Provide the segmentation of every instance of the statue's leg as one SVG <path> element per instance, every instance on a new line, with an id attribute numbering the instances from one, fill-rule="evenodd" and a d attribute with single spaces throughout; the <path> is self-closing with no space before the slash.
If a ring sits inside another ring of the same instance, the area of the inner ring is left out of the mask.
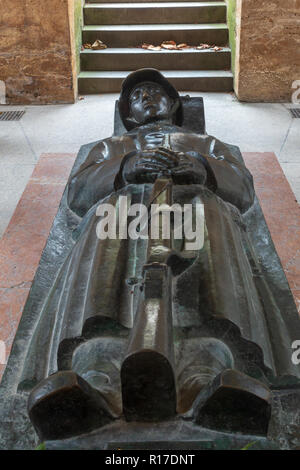
<path id="1" fill-rule="evenodd" d="M 213 381 L 218 374 L 227 369 L 234 367 L 234 360 L 231 352 L 225 343 L 215 338 L 203 337 L 194 337 L 196 338 L 185 339 L 176 343 L 176 360 L 177 382 L 177 409 L 178 413 L 184 413 L 190 410 L 196 398 L 204 387 Z"/>
<path id="2" fill-rule="evenodd" d="M 124 358 L 127 345 L 127 338 L 117 338 L 110 334 L 106 337 L 103 337 L 91 339 L 80 345 L 74 352 L 72 362 L 72 370 L 79 375 L 90 384 L 90 386 L 99 391 L 105 399 L 115 416 L 120 416 L 122 413 L 122 402 L 121 381 L 120 374 L 122 362 Z"/>
<path id="3" fill-rule="evenodd" d="M 32 422 L 41 439 L 48 440 L 61 439 L 88 432 L 107 424 L 122 414 L 122 407 L 120 373 L 121 362 L 124 355 L 126 340 L 122 338 L 105 337 L 91 339 L 79 345 L 73 353 L 72 364 L 72 370 L 60 371 L 40 382 L 31 393 L 28 402 L 28 411 Z"/>
<path id="4" fill-rule="evenodd" d="M 218 339 L 212 338 L 192 338 L 184 341 L 178 345 L 177 354 L 178 413 L 189 412 L 193 416 L 196 423 L 204 427 L 231 432 L 240 432 L 263 435 L 267 433 L 271 412 L 271 393 L 266 385 L 234 369 L 234 359 L 227 345 Z"/>
<path id="5" fill-rule="evenodd" d="M 228 369 L 221 373 L 207 386 L 201 391 L 193 406 L 195 422 L 202 426 L 229 432 L 241 432 L 249 434 L 262 435 L 266 435 L 268 431 L 268 427 L 271 415 L 271 392 L 267 386 L 259 381 L 248 376 L 236 370 Z"/>
<path id="6" fill-rule="evenodd" d="M 28 402 L 28 410 L 30 418 L 41 440 L 52 440 L 66 438 L 79 434 L 85 433 L 102 426 L 108 423 L 114 419 L 113 415 L 104 397 L 98 391 L 94 389 L 82 378 L 72 371 L 60 371 L 45 379 L 36 386 L 31 393 Z"/>

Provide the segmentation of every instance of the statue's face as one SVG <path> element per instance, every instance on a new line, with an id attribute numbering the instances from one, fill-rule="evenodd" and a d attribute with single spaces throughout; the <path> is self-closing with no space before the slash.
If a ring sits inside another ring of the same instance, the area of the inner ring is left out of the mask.
<path id="1" fill-rule="evenodd" d="M 138 123 L 143 123 L 156 118 L 169 116 L 173 103 L 172 99 L 166 93 L 161 85 L 153 82 L 145 82 L 136 86 L 133 90 L 129 98 L 131 115 Z"/>

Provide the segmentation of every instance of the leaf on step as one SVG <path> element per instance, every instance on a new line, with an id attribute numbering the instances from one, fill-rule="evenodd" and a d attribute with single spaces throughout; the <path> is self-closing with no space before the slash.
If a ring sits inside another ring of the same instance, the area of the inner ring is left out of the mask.
<path id="1" fill-rule="evenodd" d="M 140 47 L 144 49 L 148 49 L 151 45 L 152 47 L 152 45 L 145 43 L 143 43 L 143 45 L 142 43 Z"/>
<path id="2" fill-rule="evenodd" d="M 99 50 L 106 49 L 107 47 L 107 45 L 102 42 L 102 41 L 98 39 L 92 44 L 91 48 L 94 50 Z"/>
<path id="3" fill-rule="evenodd" d="M 213 47 L 208 44 L 200 44 L 200 45 L 195 48 L 201 50 L 207 49 L 211 49 L 209 48 Z"/>
<path id="4" fill-rule="evenodd" d="M 176 42 L 174 40 L 170 40 L 168 41 L 162 41 L 164 42 L 160 45 L 164 45 L 162 44 L 167 45 L 172 45 L 176 46 Z"/>
<path id="5" fill-rule="evenodd" d="M 161 44 L 161 46 L 163 49 L 172 50 L 177 50 L 177 46 L 176 45 L 168 44 Z"/>
<path id="6" fill-rule="evenodd" d="M 161 43 L 161 47 L 164 49 L 172 50 L 176 50 L 177 49 L 176 42 L 172 40 L 168 41 L 164 41 Z"/>
<path id="7" fill-rule="evenodd" d="M 177 45 L 177 49 L 181 50 L 184 49 L 189 49 L 193 47 L 189 45 L 186 44 L 186 43 L 182 43 Z"/>
<path id="8" fill-rule="evenodd" d="M 172 50 L 177 50 L 177 47 L 173 45 L 163 45 L 161 46 L 163 49 Z"/>
<path id="9" fill-rule="evenodd" d="M 89 43 L 85 43 L 87 44 L 83 44 L 83 48 L 86 49 L 92 49 L 92 45 Z"/>
<path id="10" fill-rule="evenodd" d="M 162 47 L 160 46 L 149 45 L 147 49 L 149 50 L 158 51 L 162 49 Z"/>
<path id="11" fill-rule="evenodd" d="M 206 50 L 211 49 L 217 52 L 223 50 L 223 48 L 215 45 L 216 44 L 211 45 L 207 44 L 200 44 L 200 45 L 196 47 L 196 49 L 201 50 Z"/>
<path id="12" fill-rule="evenodd" d="M 170 50 L 177 50 L 190 49 L 195 47 L 196 46 L 192 46 L 185 43 L 181 43 L 177 45 L 175 41 L 171 40 L 169 41 L 163 41 L 160 45 L 156 46 L 152 44 L 144 43 L 139 46 L 137 46 L 146 50 L 158 51 L 163 49 Z"/>

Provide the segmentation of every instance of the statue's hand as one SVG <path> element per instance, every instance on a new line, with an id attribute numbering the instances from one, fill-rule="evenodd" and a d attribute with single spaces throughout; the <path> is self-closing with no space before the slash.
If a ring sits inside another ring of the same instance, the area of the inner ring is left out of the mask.
<path id="1" fill-rule="evenodd" d="M 207 174 L 206 169 L 202 162 L 196 158 L 190 156 L 183 153 L 178 154 L 179 162 L 178 166 L 172 169 L 172 178 L 175 184 L 203 184 L 206 182 Z"/>
<path id="2" fill-rule="evenodd" d="M 131 183 L 153 183 L 158 176 L 171 176 L 172 171 L 179 163 L 178 153 L 162 147 L 154 149 L 150 149 L 139 152 L 137 152 L 128 159 L 123 168 L 123 177 L 126 182 Z"/>

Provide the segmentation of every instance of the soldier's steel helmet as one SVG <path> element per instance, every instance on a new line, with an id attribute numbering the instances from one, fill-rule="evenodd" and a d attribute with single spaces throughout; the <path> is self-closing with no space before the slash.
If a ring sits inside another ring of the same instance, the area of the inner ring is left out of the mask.
<path id="1" fill-rule="evenodd" d="M 170 98 L 174 100 L 177 104 L 177 108 L 174 117 L 174 124 L 179 126 L 182 125 L 183 119 L 183 110 L 180 97 L 176 89 L 171 84 L 158 70 L 151 68 L 145 68 L 136 71 L 128 75 L 124 81 L 123 80 L 119 101 L 119 110 L 120 116 L 126 129 L 130 130 L 137 126 L 130 118 L 130 107 L 129 98 L 132 91 L 139 83 L 146 82 L 152 82 L 157 83 L 162 86 L 162 87 Z"/>

